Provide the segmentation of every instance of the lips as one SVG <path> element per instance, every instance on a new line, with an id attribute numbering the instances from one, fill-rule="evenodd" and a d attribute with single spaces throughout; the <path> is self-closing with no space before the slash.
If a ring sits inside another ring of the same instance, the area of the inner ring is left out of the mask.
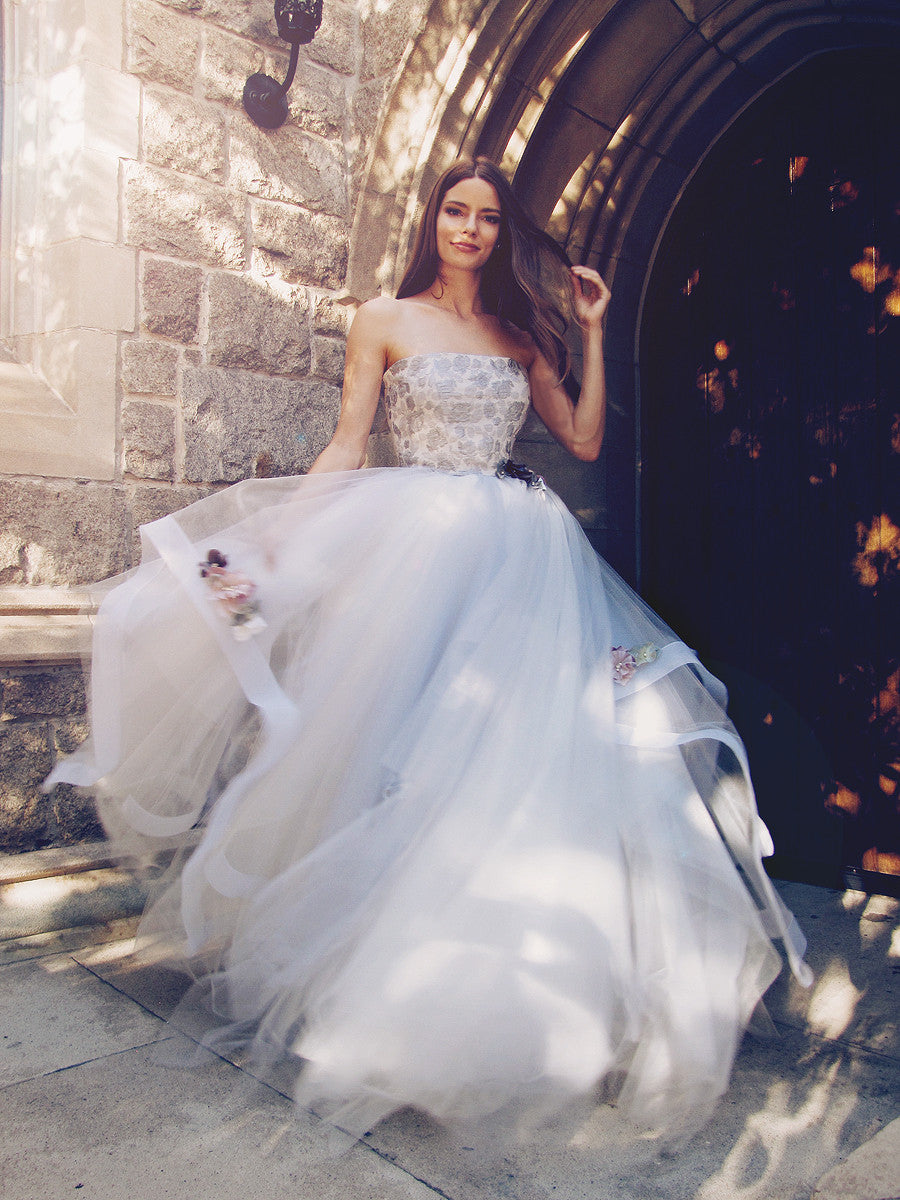
<path id="1" fill-rule="evenodd" d="M 452 243 L 454 247 L 465 251 L 477 252 L 480 249 L 477 245 L 469 243 Z"/>

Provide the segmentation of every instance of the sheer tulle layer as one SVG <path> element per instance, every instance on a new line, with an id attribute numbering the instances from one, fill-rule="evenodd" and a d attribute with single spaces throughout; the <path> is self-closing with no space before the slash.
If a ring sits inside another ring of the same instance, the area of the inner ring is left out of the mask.
<path id="1" fill-rule="evenodd" d="M 54 772 L 53 781 L 99 782 L 104 819 L 113 835 L 136 851 L 203 829 L 199 848 L 179 858 L 143 927 L 206 972 L 202 987 L 224 1019 L 265 1047 L 302 1059 L 297 1096 L 359 1134 L 393 1109 L 412 1104 L 446 1121 L 495 1112 L 542 1112 L 614 1075 L 626 1110 L 655 1125 L 703 1118 L 724 1089 L 741 1032 L 780 964 L 770 938 L 783 937 L 794 969 L 802 976 L 802 939 L 760 868 L 771 847 L 756 812 L 741 745 L 725 715 L 723 689 L 593 551 L 557 497 L 514 480 L 406 468 L 245 483 L 144 528 L 144 564 L 107 593 L 96 623 L 92 681 L 93 741 Z M 211 602 L 196 565 L 213 545 L 257 582 L 265 631 L 239 642 Z M 660 652 L 623 687 L 612 683 L 611 647 L 651 644 Z"/>

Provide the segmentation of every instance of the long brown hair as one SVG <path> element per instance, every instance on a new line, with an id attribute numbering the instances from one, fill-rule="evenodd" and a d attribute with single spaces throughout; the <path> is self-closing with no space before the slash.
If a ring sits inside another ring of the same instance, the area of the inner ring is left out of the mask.
<path id="1" fill-rule="evenodd" d="M 570 359 L 564 336 L 568 323 L 564 310 L 571 305 L 571 282 L 568 274 L 569 260 L 557 243 L 536 225 L 523 208 L 497 165 L 485 157 L 459 160 L 441 175 L 431 192 L 417 235 L 410 260 L 397 293 L 398 300 L 419 294 L 432 287 L 439 275 L 440 261 L 437 250 L 436 223 L 446 193 L 459 182 L 475 177 L 493 185 L 501 204 L 501 222 L 499 237 L 482 273 L 480 292 L 485 311 L 529 333 L 540 351 L 563 378 L 569 371 Z"/>

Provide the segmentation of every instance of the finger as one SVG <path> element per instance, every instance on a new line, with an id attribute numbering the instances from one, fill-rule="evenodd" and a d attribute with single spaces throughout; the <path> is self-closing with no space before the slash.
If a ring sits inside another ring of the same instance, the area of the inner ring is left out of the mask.
<path id="1" fill-rule="evenodd" d="M 576 289 L 584 296 L 590 296 L 596 294 L 599 290 L 597 282 L 590 275 L 583 275 L 579 272 L 575 277 Z"/>
<path id="2" fill-rule="evenodd" d="M 580 281 L 589 280 L 603 292 L 610 291 L 599 272 L 589 267 L 578 265 L 571 268 L 572 272 L 578 277 Z"/>

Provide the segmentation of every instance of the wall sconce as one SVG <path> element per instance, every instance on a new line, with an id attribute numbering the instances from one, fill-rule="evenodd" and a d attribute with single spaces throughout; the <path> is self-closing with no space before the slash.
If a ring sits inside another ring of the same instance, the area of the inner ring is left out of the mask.
<path id="1" fill-rule="evenodd" d="M 300 45 L 311 43 L 322 22 L 323 0 L 275 0 L 275 16 L 279 37 L 291 44 L 291 51 L 288 72 L 283 85 L 263 73 L 255 73 L 247 79 L 243 92 L 243 106 L 253 122 L 262 128 L 273 129 L 282 126 L 288 115 L 287 93 L 293 81 L 297 65 Z"/>

